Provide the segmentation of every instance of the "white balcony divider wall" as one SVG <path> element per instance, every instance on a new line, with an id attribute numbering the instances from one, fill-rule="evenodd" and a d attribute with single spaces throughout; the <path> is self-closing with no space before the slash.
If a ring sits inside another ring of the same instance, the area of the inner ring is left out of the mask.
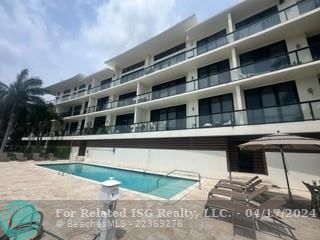
<path id="1" fill-rule="evenodd" d="M 182 170 L 199 172 L 203 177 L 218 178 L 224 178 L 228 175 L 226 153 L 225 151 L 206 151 L 184 150 L 149 149 L 116 148 L 118 149 L 108 148 L 96 148 L 88 147 L 85 159 L 86 162 L 118 167 L 130 168 L 158 172 L 167 173 L 175 169 Z"/>

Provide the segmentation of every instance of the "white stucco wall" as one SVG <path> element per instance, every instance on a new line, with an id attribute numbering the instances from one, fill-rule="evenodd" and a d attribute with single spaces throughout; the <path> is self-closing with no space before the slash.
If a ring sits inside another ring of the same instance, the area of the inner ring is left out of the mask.
<path id="1" fill-rule="evenodd" d="M 87 154 L 85 160 L 87 162 L 96 163 L 110 166 L 114 166 L 131 168 L 162 172 L 166 173 L 175 169 L 199 172 L 202 177 L 220 178 L 224 178 L 228 176 L 226 155 L 226 151 L 202 151 L 180 150 L 149 149 L 140 149 L 118 148 L 114 150 L 113 148 L 87 148 Z"/>
<path id="2" fill-rule="evenodd" d="M 303 181 L 310 183 L 315 179 L 318 183 L 320 180 L 320 154 L 315 154 L 293 153 L 285 153 L 286 162 L 289 173 L 288 174 L 290 185 L 292 189 L 301 189 L 306 190 L 302 182 Z M 280 187 L 286 187 L 286 181 L 284 172 L 283 165 L 280 153 L 272 152 L 266 153 L 266 158 L 268 169 L 268 174 L 267 178 L 274 184 Z"/>

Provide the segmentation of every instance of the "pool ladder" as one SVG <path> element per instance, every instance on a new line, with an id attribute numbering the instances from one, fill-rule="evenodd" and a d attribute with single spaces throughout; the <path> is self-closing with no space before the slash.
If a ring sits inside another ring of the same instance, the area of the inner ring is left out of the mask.
<path id="1" fill-rule="evenodd" d="M 161 176 L 157 181 L 157 187 L 159 187 L 159 184 L 162 178 L 167 177 L 172 174 L 175 173 L 187 173 L 192 174 L 192 175 L 197 177 L 198 179 L 198 187 L 201 191 L 201 175 L 197 172 L 192 171 L 180 170 L 177 169 L 173 170 L 169 172 L 165 175 Z"/>
<path id="2" fill-rule="evenodd" d="M 65 173 L 67 173 L 71 175 L 73 175 L 73 173 L 70 167 L 71 166 L 66 165 L 64 166 L 62 166 L 59 170 L 58 174 L 64 176 Z"/>

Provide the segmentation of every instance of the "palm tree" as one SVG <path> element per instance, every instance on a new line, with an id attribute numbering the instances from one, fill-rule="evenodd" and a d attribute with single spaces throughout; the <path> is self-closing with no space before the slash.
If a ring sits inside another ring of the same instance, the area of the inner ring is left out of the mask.
<path id="1" fill-rule="evenodd" d="M 40 105 L 44 104 L 43 99 L 39 96 L 44 95 L 45 91 L 42 87 L 42 80 L 38 78 L 29 77 L 29 72 L 26 68 L 20 72 L 17 76 L 16 81 L 10 84 L 9 86 L 1 82 L 0 83 L 0 101 L 6 105 L 6 106 L 10 106 L 8 113 L 9 115 L 9 119 L 3 139 L 1 144 L 0 153 L 3 152 L 14 129 L 16 121 L 17 114 L 21 109 L 25 108 L 29 108 L 30 105 Z"/>

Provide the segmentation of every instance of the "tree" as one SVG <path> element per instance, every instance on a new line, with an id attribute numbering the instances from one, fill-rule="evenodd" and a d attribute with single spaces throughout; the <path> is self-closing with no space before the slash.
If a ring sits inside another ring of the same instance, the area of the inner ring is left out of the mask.
<path id="1" fill-rule="evenodd" d="M 31 107 L 28 116 L 27 120 L 29 125 L 28 128 L 31 128 L 31 132 L 33 133 L 36 138 L 36 150 L 39 150 L 41 142 L 43 138 L 46 133 L 50 132 L 53 120 L 61 123 L 62 122 L 62 118 L 56 112 L 53 104 L 51 103 L 47 103 L 49 104 L 39 105 L 35 105 Z M 28 146 L 27 148 L 31 147 L 31 143 L 29 140 Z"/>
<path id="2" fill-rule="evenodd" d="M 41 79 L 33 77 L 29 77 L 29 72 L 26 68 L 17 75 L 16 81 L 10 84 L 9 86 L 1 82 L 0 83 L 0 101 L 6 106 L 10 105 L 8 112 L 9 118 L 4 135 L 2 141 L 0 152 L 4 152 L 5 146 L 6 146 L 13 131 L 17 120 L 17 116 L 18 112 L 22 109 L 28 108 L 35 105 L 43 105 L 44 103 L 43 99 L 40 96 L 46 93 L 42 86 L 43 83 Z"/>

